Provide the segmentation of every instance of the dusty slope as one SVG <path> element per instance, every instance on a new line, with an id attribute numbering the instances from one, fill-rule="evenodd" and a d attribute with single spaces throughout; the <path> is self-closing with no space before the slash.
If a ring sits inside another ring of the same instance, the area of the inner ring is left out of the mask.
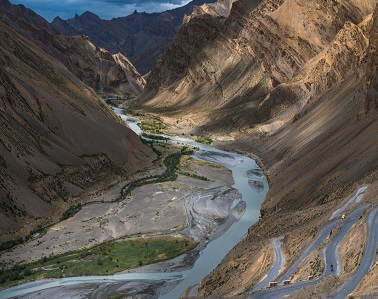
<path id="1" fill-rule="evenodd" d="M 243 133 L 252 138 L 247 141 L 240 140 L 227 144 L 230 149 L 257 153 L 265 164 L 270 178 L 270 189 L 262 210 L 263 218 L 250 231 L 248 237 L 227 256 L 219 267 L 202 282 L 199 294 L 208 297 L 231 297 L 245 292 L 262 277 L 261 273 L 250 275 L 262 265 L 250 257 L 256 255 L 261 247 L 260 242 L 275 236 L 284 235 L 284 249 L 288 261 L 286 268 L 299 255 L 322 224 L 326 223 L 332 213 L 355 192 L 357 186 L 367 183 L 373 184 L 366 190 L 364 202 L 374 206 L 378 204 L 376 194 L 378 178 L 377 139 L 378 122 L 377 115 L 377 62 L 378 6 L 373 13 L 357 26 L 347 22 L 329 45 L 315 57 L 304 64 L 296 77 L 281 86 L 282 90 L 290 90 L 304 101 L 293 110 L 281 109 L 287 113 L 292 113 L 294 119 L 290 122 L 277 122 L 271 121 L 260 127 L 264 133 L 255 132 L 255 137 L 248 135 L 254 131 L 247 129 Z M 343 248 L 339 253 L 343 266 L 347 263 L 354 266 L 341 273 L 355 271 L 358 255 L 351 259 L 351 253 L 360 251 L 367 233 L 358 226 L 348 234 L 348 239 L 360 241 L 352 242 L 344 241 Z M 357 290 L 357 294 L 371 299 L 377 293 L 372 284 L 378 270 L 374 267 Z M 311 288 L 292 298 L 311 297 L 311 292 L 316 294 L 320 291 Z M 324 296 L 330 293 L 331 284 L 324 283 L 321 288 Z M 233 264 L 236 258 L 239 262 L 238 268 Z M 242 138 L 242 134 L 234 135 L 238 138 Z M 303 87 L 308 85 L 308 93 Z M 278 107 L 276 102 L 271 108 Z"/>
<path id="2" fill-rule="evenodd" d="M 258 155 L 265 167 L 270 179 L 270 190 L 262 209 L 262 218 L 250 231 L 248 237 L 227 256 L 219 267 L 202 282 L 199 291 L 199 296 L 231 297 L 249 290 L 263 275 L 258 259 L 259 251 L 271 237 L 284 236 L 284 248 L 288 266 L 308 243 L 322 224 L 326 223 L 333 211 L 354 192 L 357 186 L 364 183 L 376 183 L 378 171 L 377 65 L 377 32 L 378 6 L 372 16 L 377 1 L 311 1 L 288 0 L 284 1 L 238 1 L 234 5 L 229 18 L 202 16 L 193 19 L 181 28 L 178 38 L 159 61 L 148 79 L 146 90 L 134 107 L 159 113 L 183 130 L 189 132 L 195 131 L 210 135 L 217 140 L 233 140 L 219 145 L 230 149 Z M 356 251 L 361 242 L 347 243 L 350 248 L 341 255 Z M 370 204 L 378 205 L 375 195 L 365 198 Z M 357 229 L 352 231 L 350 238 L 356 238 Z"/>
<path id="3" fill-rule="evenodd" d="M 0 232 L 2 238 L 12 238 L 4 233 L 20 228 L 25 222 L 43 217 L 51 216 L 56 207 L 74 195 L 80 194 L 84 190 L 107 177 L 132 173 L 149 164 L 155 156 L 150 149 L 142 144 L 137 136 L 122 123 L 105 103 L 87 86 L 70 73 L 64 66 L 43 50 L 4 24 L 0 22 L 0 153 L 0 197 L 1 201 L 0 214 Z M 34 228 L 30 224 L 26 230 Z"/>
<path id="4" fill-rule="evenodd" d="M 50 26 L 50 24 L 37 14 L 21 5 L 11 5 L 8 1 L 4 0 L 0 4 L 0 10 L 2 14 L 2 20 L 18 32 L 32 41 L 37 44 L 64 64 L 74 75 L 98 92 L 107 95 L 112 94 L 124 97 L 134 97 L 140 94 L 144 87 L 145 81 L 136 70 L 129 60 L 120 53 L 112 55 L 108 51 L 95 46 L 90 41 L 88 37 L 84 36 L 80 36 L 70 37 L 61 35 Z"/>

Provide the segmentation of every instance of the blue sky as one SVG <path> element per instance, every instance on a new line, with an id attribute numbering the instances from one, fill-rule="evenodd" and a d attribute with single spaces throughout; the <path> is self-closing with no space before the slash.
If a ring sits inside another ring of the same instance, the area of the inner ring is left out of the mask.
<path id="1" fill-rule="evenodd" d="M 66 19 L 74 17 L 75 13 L 80 15 L 86 11 L 91 11 L 103 19 L 111 19 L 115 17 L 120 17 L 130 15 L 136 10 L 139 12 L 159 12 L 175 8 L 187 4 L 191 0 L 8 0 L 13 4 L 22 4 L 36 12 L 50 22 L 52 21 L 54 17 L 59 16 L 63 19 Z"/>

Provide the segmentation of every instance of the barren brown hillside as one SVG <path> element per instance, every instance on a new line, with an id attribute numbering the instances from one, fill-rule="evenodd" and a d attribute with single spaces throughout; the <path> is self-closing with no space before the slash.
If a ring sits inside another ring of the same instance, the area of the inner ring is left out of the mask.
<path id="1" fill-rule="evenodd" d="M 11 5 L 8 1 L 4 0 L 0 2 L 0 10 L 3 22 L 7 24 L 22 35 L 38 45 L 61 62 L 78 78 L 97 92 L 105 96 L 114 95 L 124 97 L 135 97 L 141 93 L 145 85 L 145 81 L 126 57 L 119 53 L 113 55 L 106 50 L 95 46 L 87 36 L 74 36 L 70 37 L 61 35 L 53 29 L 47 21 L 32 11 L 20 5 Z"/>
<path id="2" fill-rule="evenodd" d="M 202 130 L 208 130 L 210 134 L 232 133 L 237 128 L 251 128 L 257 123 L 266 121 L 279 114 L 302 97 L 296 91 L 280 86 L 295 78 L 306 62 L 313 58 L 329 45 L 348 21 L 358 25 L 373 9 L 375 1 L 339 1 L 334 4 L 330 1 L 288 1 L 239 1 L 234 4 L 229 18 L 202 16 L 193 20 L 182 27 L 176 41 L 159 60 L 148 81 L 145 94 L 140 97 L 137 104 L 156 112 L 162 112 L 180 122 L 181 116 L 184 124 L 188 118 L 194 123 L 202 125 Z M 318 93 L 308 83 L 304 90 L 308 96 Z M 224 125 L 224 118 L 230 119 L 229 126 Z"/>
<path id="3" fill-rule="evenodd" d="M 0 232 L 2 239 L 15 238 L 5 233 L 18 230 L 29 222 L 22 233 L 27 233 L 42 220 L 56 212 L 62 214 L 55 209 L 73 196 L 77 196 L 90 187 L 107 179 L 132 173 L 150 164 L 155 155 L 150 148 L 143 145 L 137 136 L 120 121 L 102 99 L 97 96 L 92 89 L 80 81 L 58 61 L 32 42 L 19 34 L 0 21 L 0 187 Z"/>
<path id="4" fill-rule="evenodd" d="M 378 1 L 303 1 L 297 0 L 275 1 L 242 1 L 235 2 L 228 18 L 205 16 L 194 18 L 181 29 L 178 39 L 158 62 L 147 83 L 147 89 L 133 107 L 162 115 L 166 121 L 176 125 L 178 131 L 208 135 L 219 141 L 218 145 L 257 157 L 269 176 L 270 189 L 262 210 L 262 219 L 251 228 L 249 234 L 200 285 L 198 296 L 216 298 L 243 295 L 265 275 L 270 266 L 259 263 L 260 251 L 268 251 L 267 240 L 282 235 L 287 268 L 308 244 L 312 232 L 317 232 L 335 210 L 361 185 L 367 183 L 375 186 L 378 176 L 377 59 Z M 368 187 L 365 202 L 377 206 L 375 187 Z M 339 256 L 346 259 L 346 252 L 357 250 L 358 243 L 348 242 L 350 248 Z M 354 239 L 358 233 L 354 229 L 348 238 Z M 331 291 L 324 286 L 323 295 Z M 311 298 L 310 293 L 300 295 Z"/>

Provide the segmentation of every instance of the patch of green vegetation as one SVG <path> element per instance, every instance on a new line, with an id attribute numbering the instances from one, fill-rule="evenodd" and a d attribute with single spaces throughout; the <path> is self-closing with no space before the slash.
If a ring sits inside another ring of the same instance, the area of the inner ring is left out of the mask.
<path id="1" fill-rule="evenodd" d="M 167 128 L 165 124 L 158 118 L 153 117 L 151 118 L 145 118 L 141 119 L 141 123 L 138 124 L 142 131 L 150 133 L 158 134 L 162 134 L 166 133 Z"/>
<path id="2" fill-rule="evenodd" d="M 166 141 L 170 140 L 170 138 L 162 136 L 151 134 L 145 133 L 140 134 L 143 136 L 141 137 L 143 137 L 156 140 L 161 140 Z"/>
<path id="3" fill-rule="evenodd" d="M 194 139 L 196 142 L 209 145 L 214 141 L 211 138 L 202 136 L 196 136 Z"/>
<path id="4" fill-rule="evenodd" d="M 7 250 L 12 248 L 16 246 L 24 243 L 34 238 L 37 233 L 39 236 L 43 235 L 48 227 L 52 226 L 52 224 L 48 224 L 44 226 L 41 224 L 39 224 L 34 230 L 30 231 L 29 235 L 25 236 L 24 238 L 20 237 L 19 237 L 16 239 L 4 241 L 5 242 L 0 243 L 0 251 Z"/>
<path id="5" fill-rule="evenodd" d="M 15 266 L 11 269 L 5 270 L 0 270 L 0 286 L 4 287 L 31 280 L 45 278 L 68 277 L 90 275 L 101 275 L 112 274 L 126 269 L 174 258 L 175 257 L 194 248 L 196 244 L 193 240 L 181 235 L 176 237 L 171 236 L 156 238 L 143 238 L 132 240 L 114 241 L 102 243 L 91 248 L 76 251 L 72 251 L 61 255 L 46 257 L 36 262 Z"/>
<path id="6" fill-rule="evenodd" d="M 79 204 L 71 206 L 65 211 L 64 212 L 60 218 L 60 221 L 62 221 L 69 218 L 73 216 L 78 212 L 81 210 L 82 206 L 81 204 Z"/>
<path id="7" fill-rule="evenodd" d="M 198 175 L 194 173 L 192 173 L 186 172 L 182 171 L 177 172 L 182 175 L 194 178 L 199 180 L 206 181 L 210 181 L 209 179 L 203 176 Z"/>
<path id="8" fill-rule="evenodd" d="M 165 171 L 159 175 L 150 176 L 138 179 L 134 181 L 123 187 L 121 191 L 121 195 L 116 199 L 120 202 L 123 198 L 131 193 L 131 191 L 138 187 L 149 184 L 164 182 L 171 181 L 175 181 L 177 178 L 178 168 L 180 161 L 181 156 L 186 155 L 193 155 L 194 151 L 185 147 L 183 147 L 180 152 L 177 152 L 167 155 L 164 160 L 163 163 L 166 167 Z"/>
<path id="9" fill-rule="evenodd" d="M 9 249 L 17 245 L 24 243 L 24 239 L 20 237 L 18 238 L 13 240 L 9 240 L 1 243 L 0 246 L 0 251 Z"/>
<path id="10" fill-rule="evenodd" d="M 316 257 L 315 260 L 310 262 L 311 271 L 310 274 L 311 275 L 315 277 L 320 276 L 324 271 L 324 265 L 322 261 L 319 257 Z"/>

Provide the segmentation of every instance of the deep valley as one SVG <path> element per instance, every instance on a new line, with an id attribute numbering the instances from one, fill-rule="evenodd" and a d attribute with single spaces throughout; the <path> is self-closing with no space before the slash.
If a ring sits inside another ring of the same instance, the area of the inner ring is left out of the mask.
<path id="1" fill-rule="evenodd" d="M 0 255 L 0 297 L 11 298 L 352 298 L 370 299 L 378 297 L 378 228 L 378 2 L 374 0 L 243 0 L 193 1 L 181 8 L 157 14 L 137 13 L 108 21 L 88 12 L 68 20 L 56 18 L 51 24 L 27 7 L 0 0 Z"/>

